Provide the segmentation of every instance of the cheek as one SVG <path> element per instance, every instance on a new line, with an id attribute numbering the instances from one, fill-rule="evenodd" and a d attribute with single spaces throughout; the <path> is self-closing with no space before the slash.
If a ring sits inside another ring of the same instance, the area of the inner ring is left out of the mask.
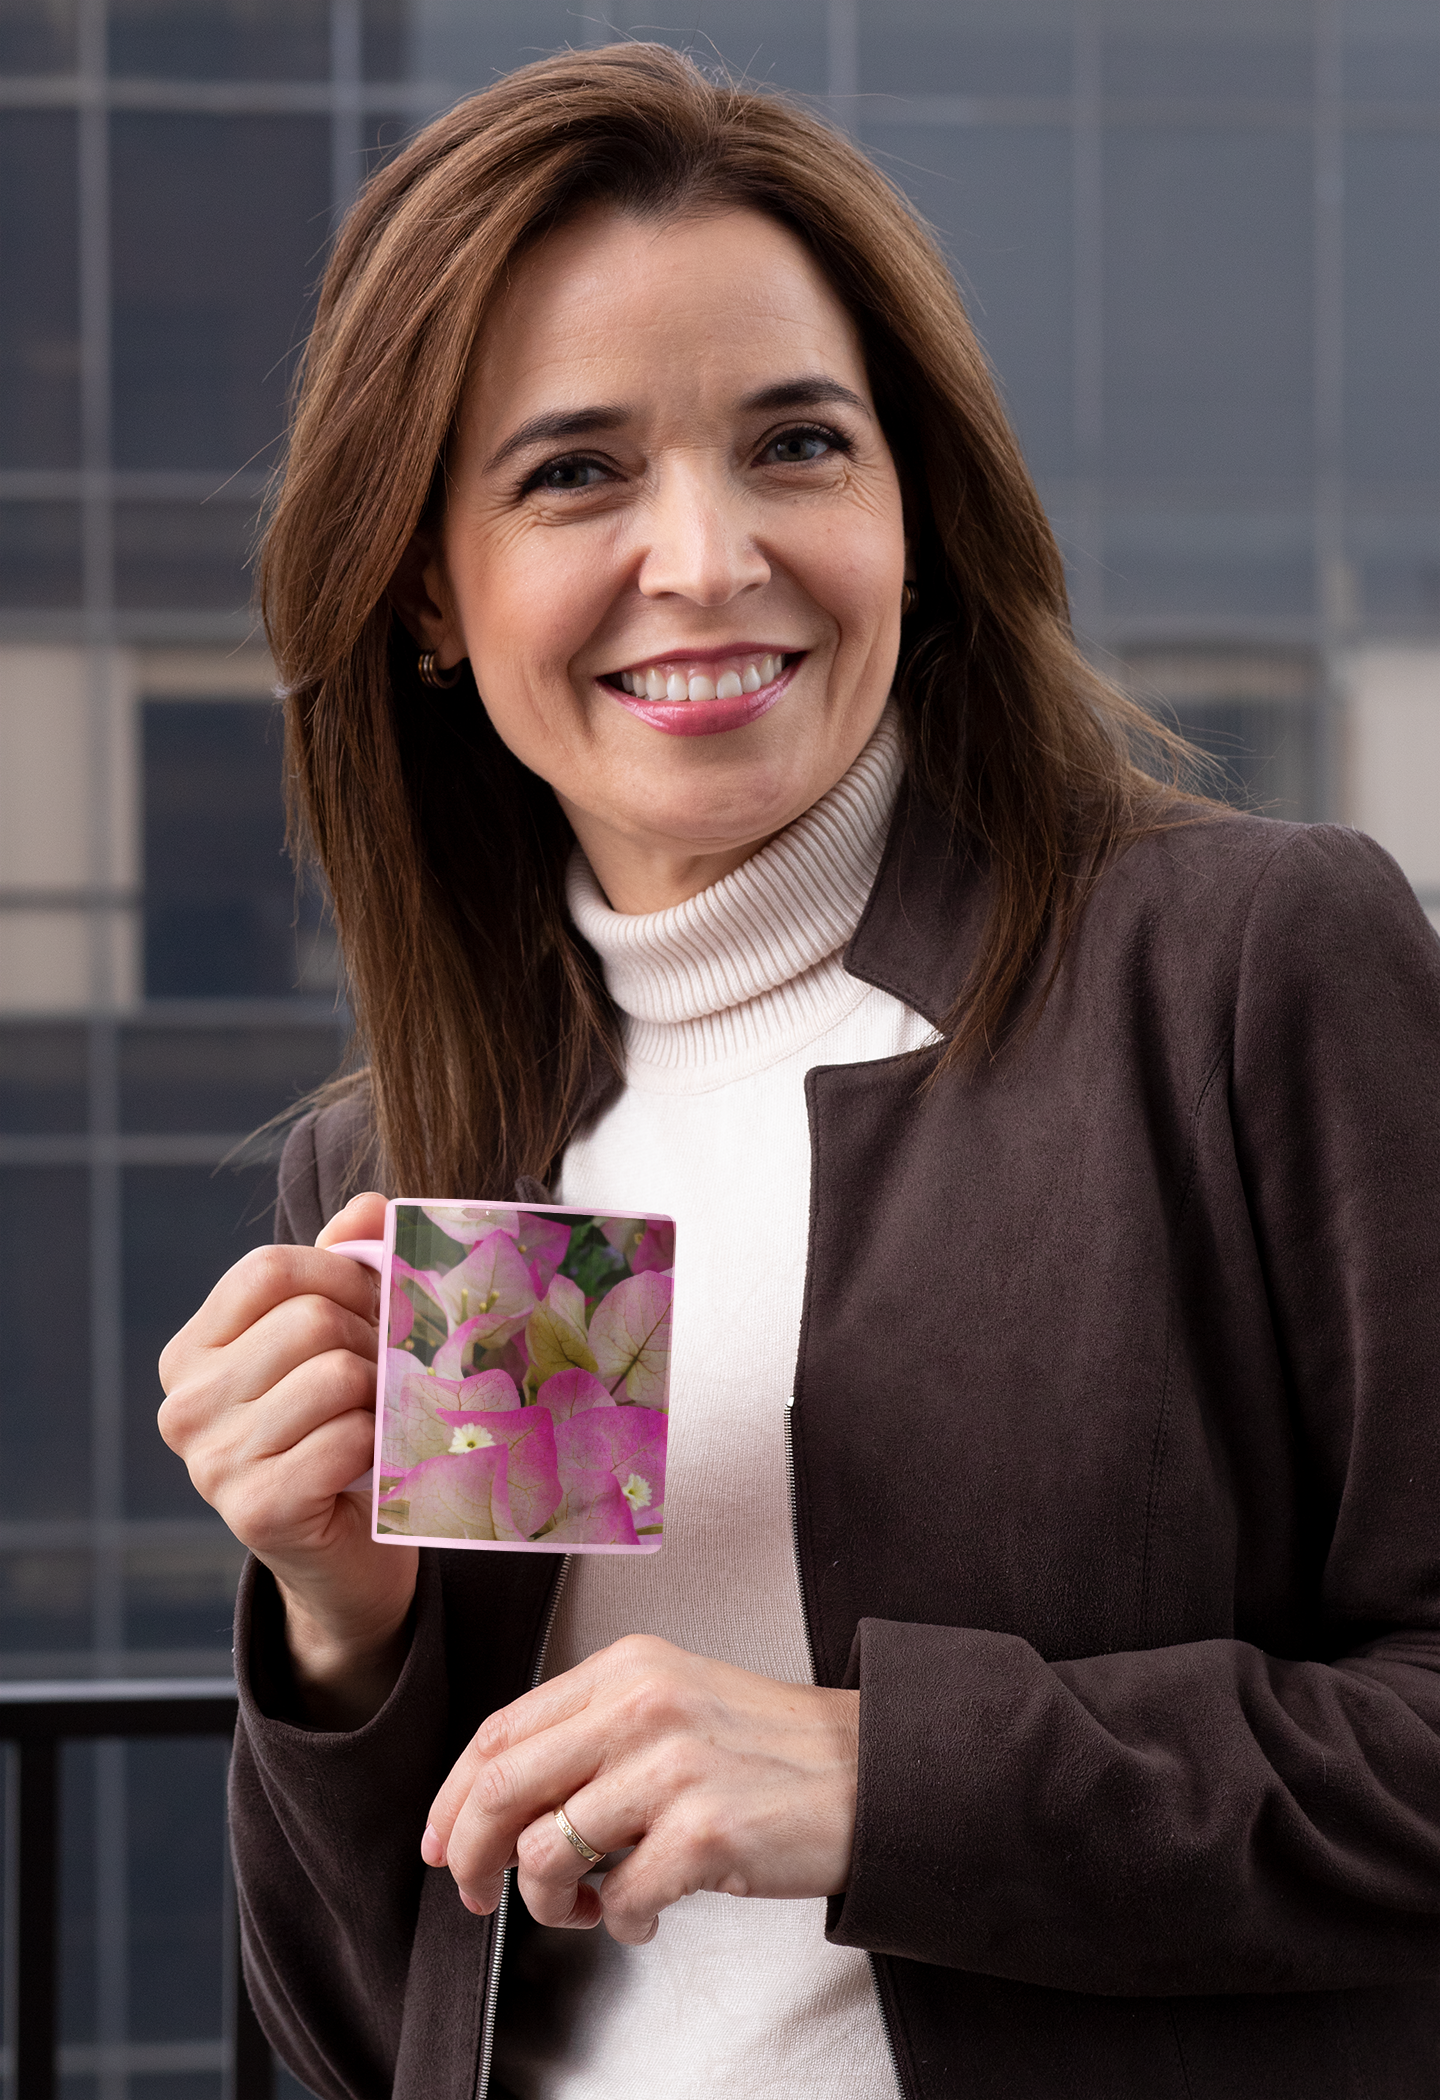
<path id="1" fill-rule="evenodd" d="M 457 607 L 467 649 L 483 691 L 486 678 L 544 686 L 566 677 L 569 661 L 591 634 L 610 601 L 606 563 L 600 549 L 580 544 L 586 536 L 578 532 L 532 528 L 477 535 L 451 556 Z"/>

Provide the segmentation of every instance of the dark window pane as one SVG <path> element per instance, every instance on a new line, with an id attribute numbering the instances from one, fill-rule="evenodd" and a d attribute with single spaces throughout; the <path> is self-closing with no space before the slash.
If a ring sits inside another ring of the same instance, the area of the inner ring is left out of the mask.
<path id="1" fill-rule="evenodd" d="M 122 1176 L 122 1251 L 126 1425 L 126 1513 L 133 1517 L 203 1517 L 206 1508 L 191 1485 L 183 1463 L 162 1442 L 154 1418 L 162 1395 L 156 1367 L 161 1348 L 197 1309 L 223 1272 L 248 1249 L 271 1239 L 274 1168 L 256 1168 L 237 1173 L 227 1169 L 133 1167 Z"/>
<path id="2" fill-rule="evenodd" d="M 325 77 L 330 65 L 328 0 L 109 0 L 109 69 L 116 76 L 265 79 Z"/>
<path id="3" fill-rule="evenodd" d="M 976 95 L 1067 95 L 1072 86 L 1072 8 L 1068 0 L 964 0 L 964 4 L 935 5 L 935 0 L 860 0 L 860 88 L 865 93 Z"/>
<path id="4" fill-rule="evenodd" d="M 953 129 L 925 126 L 867 126 L 863 142 L 934 227 L 957 267 L 969 314 L 997 374 L 1032 470 L 1041 474 L 1067 474 L 1073 467 L 1071 143 L 1068 131 L 1008 127 Z"/>
<path id="5" fill-rule="evenodd" d="M 1341 0 L 1344 29 L 1344 82 L 1347 95 L 1356 100 L 1409 100 L 1440 95 L 1440 15 L 1432 0 Z"/>
<path id="6" fill-rule="evenodd" d="M 22 1549 L 0 1552 L 0 1673 L 9 1679 L 19 1675 L 49 1674 L 51 1669 L 64 1667 L 65 1659 L 89 1647 L 91 1635 L 91 1561 L 85 1552 Z"/>
<path id="7" fill-rule="evenodd" d="M 0 1026 L 0 1130 L 9 1133 L 58 1133 L 83 1131 L 87 1124 L 87 1045 L 84 1030 L 74 1026 L 7 1022 Z"/>
<path id="8" fill-rule="evenodd" d="M 130 2036 L 137 2042 L 218 2038 L 223 2024 L 224 1797 L 229 1745 L 222 1737 L 185 1740 L 140 1740 L 127 1745 L 130 1956 Z"/>
<path id="9" fill-rule="evenodd" d="M 231 1651 L 235 1593 L 246 1550 L 217 1523 L 214 1541 L 134 1547 L 126 1555 L 126 1646 L 143 1651 L 187 1651 L 187 1664 L 194 1668 L 208 1654 L 219 1660 Z"/>
<path id="10" fill-rule="evenodd" d="M 322 937 L 318 901 L 307 894 L 297 907 L 294 873 L 284 850 L 279 717 L 273 706 L 245 701 L 151 701 L 143 706 L 145 870 L 145 984 L 148 997 L 275 996 L 334 987 L 334 946 Z"/>
<path id="11" fill-rule="evenodd" d="M 1175 476 L 1248 482 L 1306 475 L 1311 461 L 1313 381 L 1312 237 L 1313 153 L 1306 134 L 1112 129 L 1105 146 L 1105 451 L 1111 475 L 1140 479 Z"/>
<path id="12" fill-rule="evenodd" d="M 827 8 L 824 0 L 790 0 L 781 8 L 766 0 L 693 0 L 689 4 L 625 14 L 608 12 L 593 18 L 610 32 L 607 41 L 633 38 L 658 41 L 693 54 L 702 66 L 713 67 L 717 59 L 738 75 L 803 93 L 824 93 L 828 84 Z M 557 41 L 575 41 L 573 27 Z"/>
<path id="13" fill-rule="evenodd" d="M 1440 189 L 1440 136 L 1434 134 L 1352 135 L 1346 141 L 1345 193 L 1346 275 L 1345 339 L 1347 464 L 1357 477 L 1433 483 L 1440 474 Z"/>
<path id="14" fill-rule="evenodd" d="M 1313 0 L 1244 0 L 1240 6 L 1197 5 L 1195 0 L 1100 0 L 1104 90 L 1110 95 L 1300 100 L 1311 95 L 1313 84 Z"/>
<path id="15" fill-rule="evenodd" d="M 0 10 L 0 72 L 29 74 L 72 71 L 76 63 L 76 0 L 5 0 Z"/>
<path id="16" fill-rule="evenodd" d="M 1369 619 L 1395 628 L 1433 630 L 1440 621 L 1440 512 L 1426 515 L 1352 515 L 1347 528 L 1349 556 L 1356 579 L 1360 611 Z"/>
<path id="17" fill-rule="evenodd" d="M 303 338 L 307 295 L 323 261 L 329 214 L 329 127 L 319 118 L 118 113 L 112 120 L 115 437 L 116 462 L 124 467 L 239 468 L 266 456 L 283 429 L 287 360 Z"/>
<path id="18" fill-rule="evenodd" d="M 210 609 L 243 612 L 252 596 L 248 564 L 257 526 L 253 509 L 217 501 L 208 503 L 124 502 L 116 506 L 115 527 L 116 599 L 125 609 Z"/>
<path id="19" fill-rule="evenodd" d="M 76 119 L 69 112 L 7 111 L 0 115 L 0 261 L 5 289 L 0 301 L 0 467 L 71 467 L 79 462 L 79 337 Z"/>
<path id="20" fill-rule="evenodd" d="M 1135 615 L 1302 617 L 1312 610 L 1314 599 L 1314 559 L 1311 521 L 1306 513 L 1248 515 L 1228 513 L 1136 511 L 1112 515 L 1106 526 L 1104 589 L 1107 609 L 1116 616 Z"/>
<path id="21" fill-rule="evenodd" d="M 1200 653 L 1161 653 L 1131 662 L 1128 681 L 1138 697 L 1214 761 L 1214 771 L 1199 782 L 1205 792 L 1222 795 L 1238 807 L 1293 821 L 1312 821 L 1317 815 L 1316 671 L 1312 660 L 1300 653 L 1269 656 L 1217 653 L 1209 657 Z"/>
<path id="22" fill-rule="evenodd" d="M 0 502 L 0 607 L 26 609 L 78 607 L 84 595 L 81 508 L 70 502 Z"/>
<path id="23" fill-rule="evenodd" d="M 6 1168 L 0 1171 L 0 1333 L 5 1337 L 5 1374 L 0 1383 L 0 1511 L 7 1521 L 85 1516 L 90 1506 L 90 1217 L 88 1175 L 82 1168 Z"/>
<path id="24" fill-rule="evenodd" d="M 119 1043 L 121 1126 L 127 1132 L 178 1132 L 247 1133 L 287 1108 L 298 1096 L 333 1076 L 344 1048 L 339 1027 L 191 1029 L 141 1026 L 122 1029 Z"/>
<path id="25" fill-rule="evenodd" d="M 447 106 L 459 93 L 483 87 L 500 74 L 584 39 L 585 23 L 574 7 L 557 0 L 487 0 L 482 8 L 467 0 L 362 0 L 362 61 L 368 78 L 436 82 L 439 106 Z"/>
<path id="26" fill-rule="evenodd" d="M 124 2093 L 132 2100 L 221 2100 L 219 2071 L 115 2072 L 94 2080 L 85 2068 L 101 2029 L 100 1981 L 104 1940 L 119 1931 L 121 1947 L 111 1938 L 110 1976 L 119 1953 L 126 1996 L 105 2009 L 132 2045 L 191 2043 L 198 2058 L 217 2057 L 224 2014 L 224 1785 L 229 1746 L 223 1737 L 66 1743 L 62 1752 L 62 1948 L 61 2037 L 77 2066 L 60 2082 L 61 2095 Z M 119 1907 L 120 1916 L 101 1914 L 102 1892 Z"/>

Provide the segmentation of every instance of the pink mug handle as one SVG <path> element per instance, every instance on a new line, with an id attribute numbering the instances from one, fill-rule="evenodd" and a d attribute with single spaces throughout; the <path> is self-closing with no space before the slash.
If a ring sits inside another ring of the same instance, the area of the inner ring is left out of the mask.
<path id="1" fill-rule="evenodd" d="M 385 1250 L 384 1241 L 354 1240 L 331 1244 L 321 1251 L 334 1253 L 348 1257 L 378 1273 L 382 1269 Z"/>
<path id="2" fill-rule="evenodd" d="M 351 1240 L 332 1244 L 322 1251 L 343 1255 L 379 1273 L 383 1266 L 385 1246 L 383 1241 Z M 353 1492 L 371 1495 L 374 1483 L 373 1468 L 344 1487 L 343 1492 Z"/>

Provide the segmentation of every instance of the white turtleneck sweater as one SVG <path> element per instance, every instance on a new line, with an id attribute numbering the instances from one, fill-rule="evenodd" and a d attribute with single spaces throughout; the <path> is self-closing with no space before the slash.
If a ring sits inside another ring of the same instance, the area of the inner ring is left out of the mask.
<path id="1" fill-rule="evenodd" d="M 566 1150 L 559 1200 L 602 1210 L 671 1213 L 678 1225 L 665 1545 L 653 1558 L 573 1557 L 546 1658 L 555 1676 L 626 1633 L 645 1632 L 784 1682 L 812 1682 L 793 1557 L 783 1422 L 796 1359 L 806 1261 L 810 1165 L 804 1077 L 813 1066 L 881 1059 L 934 1041 L 930 1024 L 889 995 L 847 976 L 840 962 L 877 872 L 903 761 L 889 712 L 850 771 L 820 802 L 730 876 L 680 906 L 648 916 L 613 913 L 582 856 L 569 871 L 569 910 L 600 957 L 624 1026 L 626 1087 L 591 1133 Z M 825 1941 L 823 1899 L 786 1902 L 697 1894 L 666 1911 L 649 1946 L 621 1947 L 604 1932 L 537 1931 L 498 2021 L 495 2080 L 519 2100 L 624 2100 L 639 2090 L 663 2099 L 896 2100 L 897 2090 L 867 1956 Z"/>

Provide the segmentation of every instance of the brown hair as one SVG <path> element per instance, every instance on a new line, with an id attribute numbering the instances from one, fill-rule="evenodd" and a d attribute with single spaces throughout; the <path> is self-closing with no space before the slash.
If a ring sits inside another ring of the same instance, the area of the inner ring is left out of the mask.
<path id="1" fill-rule="evenodd" d="M 947 1026 L 947 1062 L 995 1047 L 1047 941 L 1058 960 L 1094 873 L 1118 847 L 1162 819 L 1161 795 L 1130 754 L 1151 720 L 1088 667 L 1071 638 L 1061 559 L 944 259 L 906 200 L 856 148 L 792 101 L 710 78 L 664 46 L 622 44 L 549 58 L 509 76 L 432 124 L 370 182 L 340 232 L 303 366 L 284 479 L 262 553 L 265 625 L 285 686 L 294 839 L 317 854 L 333 898 L 388 1177 L 412 1193 L 508 1193 L 519 1173 L 545 1178 L 619 1060 L 616 1022 L 593 960 L 568 924 L 562 886 L 572 836 L 552 793 L 500 744 L 468 675 L 453 693 L 427 691 L 387 594 L 414 533 L 444 503 L 443 460 L 477 330 L 517 251 L 566 216 L 599 200 L 642 215 L 745 206 L 772 216 L 806 240 L 861 331 L 878 411 L 906 491 L 919 609 L 905 624 L 896 687 L 912 781 L 989 855 L 993 900 L 976 965 Z"/>

